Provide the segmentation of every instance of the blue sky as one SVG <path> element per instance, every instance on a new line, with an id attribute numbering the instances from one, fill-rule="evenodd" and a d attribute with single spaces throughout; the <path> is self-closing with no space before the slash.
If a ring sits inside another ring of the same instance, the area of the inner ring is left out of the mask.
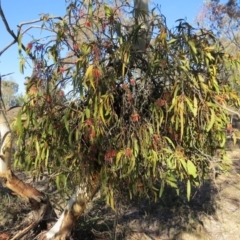
<path id="1" fill-rule="evenodd" d="M 46 13 L 52 14 L 56 16 L 60 15 L 61 16 L 65 14 L 66 4 L 64 0 L 20 0 L 1 0 L 2 7 L 11 29 L 15 32 L 17 31 L 17 25 L 20 23 L 29 21 L 34 20 L 39 18 L 39 14 Z M 161 6 L 161 11 L 166 17 L 168 26 L 171 27 L 175 26 L 175 20 L 182 18 L 186 19 L 189 23 L 193 23 L 194 19 L 201 8 L 203 0 L 158 0 L 153 2 Z M 19 70 L 19 65 L 18 50 L 17 45 L 14 45 L 4 53 L 2 55 L 0 58 L 0 74 L 4 75 L 11 72 L 15 72 L 11 76 L 12 79 L 19 84 L 19 92 L 24 93 L 24 84 L 25 77 L 31 75 L 31 70 L 29 69 L 25 70 L 24 74 L 21 74 Z M 11 36 L 7 32 L 0 18 L 0 51 L 12 41 Z M 27 44 L 27 41 L 22 43 Z"/>

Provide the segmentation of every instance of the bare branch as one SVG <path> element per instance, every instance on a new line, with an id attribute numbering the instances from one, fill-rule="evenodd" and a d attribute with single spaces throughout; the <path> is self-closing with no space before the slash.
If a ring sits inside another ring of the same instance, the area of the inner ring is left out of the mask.
<path id="1" fill-rule="evenodd" d="M 16 26 L 20 28 L 22 27 L 22 26 L 31 24 L 35 23 L 40 22 L 42 21 L 41 17 L 40 19 L 38 19 L 27 22 L 20 23 L 20 24 Z"/>
<path id="2" fill-rule="evenodd" d="M 21 33 L 22 35 L 26 33 L 28 31 L 33 28 L 35 29 L 39 29 L 37 28 L 44 30 L 52 32 L 54 31 L 48 28 L 42 27 L 43 26 L 32 25 L 34 26 L 30 26 Z"/>
<path id="3" fill-rule="evenodd" d="M 32 23 L 42 22 L 43 21 L 43 17 L 41 17 L 41 18 L 27 22 L 20 23 L 19 25 L 16 25 L 20 28 L 25 25 L 34 24 Z M 57 19 L 60 20 L 64 20 L 60 17 L 59 16 L 55 17 L 48 17 L 47 20 L 53 20 Z"/>
<path id="4" fill-rule="evenodd" d="M 5 74 L 0 76 L 0 78 L 3 77 L 13 74 L 15 72 L 10 72 L 12 73 Z"/>
<path id="5" fill-rule="evenodd" d="M 12 45 L 17 42 L 18 42 L 20 34 L 16 35 L 10 28 L 7 20 L 2 9 L 1 2 L 0 3 L 0 15 L 4 24 L 6 28 L 6 29 L 13 38 L 15 40 L 8 46 L 7 47 L 4 51 L 1 51 L 1 54 Z M 35 60 L 35 57 L 30 53 L 28 53 L 28 56 L 33 60 Z M 26 48 L 22 43 L 21 45 L 23 50 L 26 52 Z"/>
<path id="6" fill-rule="evenodd" d="M 40 28 L 48 31 L 52 31 L 49 29 L 37 26 L 31 26 L 26 29 L 21 33 L 22 28 L 23 26 L 39 22 L 43 21 L 45 18 L 46 22 L 48 20 L 54 20 L 59 19 L 57 20 L 62 20 L 63 18 L 58 16 L 56 17 L 49 17 L 45 15 L 42 16 L 38 19 L 27 22 L 19 23 L 21 24 L 17 25 L 18 29 L 17 35 L 15 34 L 13 30 L 11 30 L 1 5 L 1 0 L 0 3 L 0 15 L 7 31 L 12 36 L 14 40 L 0 51 L 0 56 L 11 46 L 19 41 L 19 37 L 25 33 L 32 28 Z M 26 52 L 26 48 L 22 43 L 21 45 L 22 49 L 27 53 L 30 58 L 34 61 L 36 60 L 34 56 L 33 56 L 31 52 Z"/>
<path id="7" fill-rule="evenodd" d="M 0 15 L 5 26 L 10 35 L 17 41 L 17 37 L 14 33 L 13 30 L 11 30 L 5 16 L 1 6 L 1 1 L 0 3 Z"/>

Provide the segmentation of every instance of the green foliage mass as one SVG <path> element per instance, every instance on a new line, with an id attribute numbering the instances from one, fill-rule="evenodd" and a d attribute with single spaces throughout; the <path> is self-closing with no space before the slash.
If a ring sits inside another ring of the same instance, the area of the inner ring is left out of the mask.
<path id="1" fill-rule="evenodd" d="M 229 121 L 228 113 L 221 106 L 240 106 L 239 97 L 228 80 L 234 69 L 239 68 L 239 60 L 224 54 L 224 50 L 219 46 L 212 32 L 200 29 L 194 29 L 187 23 L 180 20 L 177 27 L 172 30 L 168 29 L 162 15 L 156 13 L 153 21 L 154 31 L 151 41 L 146 45 L 146 50 L 140 52 L 136 47 L 141 36 L 141 27 L 133 25 L 131 32 L 121 23 L 121 14 L 126 13 L 126 6 L 115 8 L 100 4 L 85 6 L 77 1 L 67 7 L 67 15 L 61 20 L 44 19 L 44 25 L 56 32 L 56 39 L 45 43 L 33 42 L 35 56 L 38 60 L 36 64 L 38 71 L 29 81 L 28 91 L 22 113 L 14 125 L 19 136 L 18 143 L 20 150 L 15 156 L 15 164 L 39 174 L 47 169 L 49 173 L 56 181 L 59 188 L 73 187 L 92 173 L 100 173 L 102 189 L 109 203 L 113 206 L 112 196 L 115 188 L 127 187 L 131 196 L 139 194 L 156 198 L 164 194 L 164 186 L 169 185 L 180 192 L 179 183 L 186 183 L 187 198 L 190 199 L 192 185 L 198 186 L 212 167 L 216 165 L 224 170 L 230 163 L 225 154 L 224 145 L 226 140 L 225 131 Z M 220 158 L 215 164 L 213 156 L 217 148 L 223 148 Z M 60 87 L 65 86 L 65 97 Z"/>

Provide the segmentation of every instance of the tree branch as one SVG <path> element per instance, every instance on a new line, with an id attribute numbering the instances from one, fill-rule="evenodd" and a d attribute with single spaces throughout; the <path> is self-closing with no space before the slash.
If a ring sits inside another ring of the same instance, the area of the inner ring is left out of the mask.
<path id="1" fill-rule="evenodd" d="M 0 15 L 5 26 L 7 30 L 13 38 L 17 41 L 17 37 L 14 33 L 13 30 L 11 30 L 4 14 L 3 9 L 2 11 L 1 1 L 0 3 Z"/>
<path id="2" fill-rule="evenodd" d="M 0 52 L 0 57 L 2 53 L 6 51 L 9 47 L 18 42 L 20 34 L 20 33 L 19 31 L 18 35 L 16 35 L 13 30 L 11 30 L 7 20 L 5 16 L 4 12 L 1 5 L 1 0 L 0 3 L 0 15 L 5 26 L 7 31 L 13 38 L 14 39 L 12 43 L 11 43 Z M 33 60 L 35 60 L 35 57 L 30 53 L 28 53 L 28 56 Z M 22 43 L 21 45 L 23 50 L 26 52 L 26 48 Z"/>
<path id="3" fill-rule="evenodd" d="M 47 21 L 48 20 L 56 20 L 54 19 L 62 20 L 63 18 L 58 16 L 56 17 L 49 17 L 45 15 L 42 16 L 38 19 L 27 22 L 20 23 L 18 26 L 17 24 L 18 30 L 17 36 L 12 29 L 11 30 L 1 5 L 1 0 L 0 1 L 0 15 L 7 31 L 13 38 L 14 40 L 0 51 L 0 56 L 11 46 L 19 41 L 19 36 L 23 35 L 25 33 L 30 29 L 35 27 L 36 28 L 35 26 L 31 26 L 25 30 L 21 33 L 22 27 L 22 26 L 31 24 L 43 21 L 43 20 Z M 22 44 L 21 45 L 22 48 L 34 62 L 35 59 L 34 55 L 31 54 L 31 52 L 27 53 L 26 51 L 26 47 Z M 51 31 L 48 29 L 44 29 L 49 31 Z"/>

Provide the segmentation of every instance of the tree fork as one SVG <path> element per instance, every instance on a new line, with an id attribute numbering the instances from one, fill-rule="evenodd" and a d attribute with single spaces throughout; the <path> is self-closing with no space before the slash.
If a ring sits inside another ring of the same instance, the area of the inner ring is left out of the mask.
<path id="1" fill-rule="evenodd" d="M 95 195 L 99 189 L 100 185 L 100 176 L 98 171 L 97 173 L 93 174 L 87 179 L 79 185 L 77 189 L 69 201 L 63 212 L 55 224 L 49 231 L 39 234 L 37 240 L 61 240 L 65 239 L 70 236 L 71 232 L 75 226 L 77 221 L 82 214 L 84 210 L 87 203 L 92 200 Z"/>

